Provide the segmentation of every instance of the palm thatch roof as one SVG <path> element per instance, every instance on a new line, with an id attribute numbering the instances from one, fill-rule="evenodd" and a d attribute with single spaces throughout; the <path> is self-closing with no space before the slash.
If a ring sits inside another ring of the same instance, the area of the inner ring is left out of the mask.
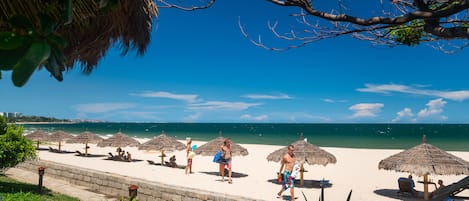
<path id="1" fill-rule="evenodd" d="M 71 23 L 66 25 L 60 24 L 54 32 L 68 40 L 68 44 L 64 51 L 67 61 L 67 68 L 71 69 L 75 63 L 81 64 L 84 72 L 89 73 L 112 45 L 118 42 L 124 56 L 130 50 L 137 50 L 137 54 L 142 55 L 149 44 L 153 18 L 157 15 L 157 8 L 154 0 L 122 0 L 115 6 L 109 6 L 111 1 L 95 0 L 82 0 L 78 1 L 73 1 L 73 17 Z M 0 1 L 0 31 L 8 31 L 12 30 L 8 21 L 12 16 L 19 15 L 23 15 L 30 19 L 35 27 L 40 27 L 40 22 L 39 17 L 41 13 L 51 17 L 59 22 L 63 21 L 65 10 L 65 1 L 59 0 L 15 0 L 13 1 Z"/>
<path id="2" fill-rule="evenodd" d="M 216 154 L 216 152 L 220 151 L 221 146 L 222 146 L 225 139 L 224 137 L 220 136 L 208 142 L 197 148 L 194 152 L 197 154 L 205 156 L 212 156 Z M 231 147 L 233 157 L 234 156 L 244 156 L 248 155 L 248 150 L 240 145 L 232 142 Z"/>
<path id="3" fill-rule="evenodd" d="M 185 149 L 186 145 L 185 144 L 180 142 L 175 139 L 168 136 L 164 133 L 163 133 L 158 136 L 138 146 L 139 151 L 140 150 L 161 150 L 170 151 L 181 150 Z"/>
<path id="4" fill-rule="evenodd" d="M 86 131 L 81 134 L 73 137 L 73 138 L 67 140 L 66 142 L 69 143 L 80 143 L 84 144 L 85 143 L 89 143 L 96 144 L 102 141 L 104 139 L 97 135 L 88 131 Z"/>
<path id="5" fill-rule="evenodd" d="M 45 141 L 49 139 L 49 134 L 45 133 L 42 129 L 38 129 L 34 131 L 34 132 L 24 136 L 26 137 L 26 138 L 33 141 Z"/>
<path id="6" fill-rule="evenodd" d="M 102 147 L 127 147 L 125 146 L 135 147 L 139 145 L 141 143 L 136 140 L 126 135 L 119 131 L 117 134 L 107 139 L 105 139 L 98 143 L 97 146 Z"/>
<path id="7" fill-rule="evenodd" d="M 405 172 L 422 176 L 429 174 L 444 175 L 469 175 L 469 162 L 442 150 L 430 144 L 427 144 L 424 135 L 423 139 L 423 143 L 409 149 L 393 155 L 379 162 L 379 169 L 392 170 L 400 172 Z"/>
<path id="8" fill-rule="evenodd" d="M 300 163 L 307 163 L 311 165 L 317 164 L 325 166 L 330 163 L 335 164 L 336 160 L 335 156 L 324 150 L 316 146 L 305 141 L 301 135 L 300 140 L 293 143 L 295 150 L 294 155 L 295 153 L 296 159 Z M 280 162 L 284 156 L 287 152 L 288 146 L 277 150 L 268 155 L 267 158 L 268 161 Z"/>
<path id="9" fill-rule="evenodd" d="M 64 141 L 73 137 L 73 135 L 63 132 L 65 131 L 59 130 L 55 132 L 48 137 L 47 141 L 52 141 L 56 142 L 60 141 Z"/>

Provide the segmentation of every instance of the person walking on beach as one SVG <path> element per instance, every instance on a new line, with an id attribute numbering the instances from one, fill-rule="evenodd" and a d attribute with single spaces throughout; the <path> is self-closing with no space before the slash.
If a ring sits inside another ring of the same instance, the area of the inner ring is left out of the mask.
<path id="1" fill-rule="evenodd" d="M 295 164 L 296 158 L 294 154 L 294 146 L 290 144 L 288 147 L 288 151 L 287 152 L 283 157 L 281 161 L 281 165 L 279 173 L 278 171 L 279 176 L 278 174 L 279 177 L 281 173 L 284 167 L 285 167 L 285 169 L 282 181 L 282 186 L 281 190 L 277 193 L 277 198 L 281 198 L 282 192 L 290 188 L 291 197 L 291 201 L 295 199 L 294 194 L 294 179 L 291 175 Z"/>
<path id="2" fill-rule="evenodd" d="M 228 181 L 231 185 L 232 181 L 232 177 L 231 179 L 232 173 L 232 159 L 231 140 L 228 138 L 227 137 L 224 141 L 222 147 L 221 145 L 222 158 L 221 156 L 220 166 L 220 170 L 222 178 L 222 182 L 224 182 L 224 173 L 225 165 L 228 169 L 228 175 L 229 179 Z"/>
<path id="3" fill-rule="evenodd" d="M 190 138 L 187 139 L 188 141 L 186 145 L 186 152 L 187 164 L 185 169 L 185 173 L 186 175 L 188 171 L 188 169 L 190 174 L 194 173 L 192 171 L 192 159 L 193 158 L 189 157 L 189 155 L 192 150 L 192 145 L 191 147 L 192 139 Z"/>

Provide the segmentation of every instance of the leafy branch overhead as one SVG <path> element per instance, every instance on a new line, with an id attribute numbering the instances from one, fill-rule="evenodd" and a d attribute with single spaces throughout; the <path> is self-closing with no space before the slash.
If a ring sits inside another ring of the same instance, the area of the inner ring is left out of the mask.
<path id="1" fill-rule="evenodd" d="M 63 81 L 63 72 L 74 67 L 75 63 L 81 65 L 83 72 L 90 73 L 112 44 L 119 42 L 124 56 L 129 50 L 136 49 L 138 54 L 142 55 L 149 44 L 152 20 L 157 14 L 156 4 L 151 0 L 85 0 L 81 1 L 65 0 L 18 0 L 14 1 L 0 1 L 0 10 L 5 11 L 0 13 L 0 80 L 2 76 L 1 71 L 12 71 L 12 80 L 15 86 L 21 87 L 27 82 L 35 70 L 45 68 L 58 81 Z"/>
<path id="2" fill-rule="evenodd" d="M 370 41 L 375 45 L 395 46 L 400 45 L 412 46 L 426 43 L 439 50 L 449 53 L 459 51 L 468 46 L 469 30 L 468 14 L 469 0 L 379 0 L 365 4 L 360 1 L 353 1 L 338 0 L 334 3 L 326 2 L 317 2 L 310 0 L 267 0 L 277 5 L 288 7 L 297 7 L 301 10 L 292 16 L 297 19 L 298 25 L 286 30 L 280 30 L 278 23 L 269 23 L 269 28 L 275 37 L 293 43 L 293 45 L 283 48 L 273 48 L 262 42 L 261 38 L 255 39 L 249 36 L 245 26 L 240 21 L 239 26 L 244 36 L 248 38 L 254 44 L 267 49 L 276 50 L 282 50 L 300 47 L 319 40 L 346 35 L 362 40 Z M 361 12 L 352 12 L 357 9 Z"/>

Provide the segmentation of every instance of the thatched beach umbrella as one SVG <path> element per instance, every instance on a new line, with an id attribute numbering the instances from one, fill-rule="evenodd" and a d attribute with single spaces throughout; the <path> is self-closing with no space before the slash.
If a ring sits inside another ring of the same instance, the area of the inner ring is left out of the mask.
<path id="1" fill-rule="evenodd" d="M 303 165 L 306 161 L 309 165 L 314 165 L 316 164 L 325 166 L 330 163 L 335 164 L 336 160 L 335 156 L 324 150 L 312 144 L 307 142 L 301 134 L 300 139 L 292 144 L 295 148 L 295 152 L 296 160 L 301 164 L 300 185 L 302 186 L 304 181 L 303 176 L 304 169 Z M 268 155 L 267 158 L 268 161 L 280 162 L 288 150 L 288 146 L 277 150 Z"/>
<path id="2" fill-rule="evenodd" d="M 175 139 L 168 136 L 163 131 L 160 135 L 138 146 L 139 151 L 140 150 L 157 150 L 161 151 L 161 164 L 163 165 L 164 163 L 165 151 L 167 151 L 171 152 L 177 150 L 181 150 L 185 149 L 186 145 L 185 144 L 180 142 Z"/>
<path id="3" fill-rule="evenodd" d="M 88 150 L 89 148 L 88 143 L 96 144 L 102 141 L 104 139 L 97 135 L 88 131 L 85 131 L 85 132 L 72 138 L 67 140 L 66 142 L 69 143 L 78 143 L 85 144 L 85 156 L 88 156 Z"/>
<path id="4" fill-rule="evenodd" d="M 392 170 L 409 173 L 424 177 L 424 199 L 428 200 L 428 174 L 443 175 L 469 175 L 469 162 L 442 150 L 430 144 L 426 144 L 426 136 L 423 134 L 422 144 L 416 146 L 404 151 L 400 152 L 380 161 L 379 164 L 379 169 Z"/>
<path id="5" fill-rule="evenodd" d="M 222 146 L 224 141 L 227 138 L 222 137 L 221 132 L 220 132 L 218 137 L 208 142 L 197 148 L 194 152 L 197 154 L 204 156 L 212 156 L 216 154 L 216 152 L 220 151 L 220 147 Z M 232 152 L 232 156 L 244 156 L 248 155 L 248 150 L 240 145 L 232 142 L 231 147 Z"/>
<path id="6" fill-rule="evenodd" d="M 117 134 L 107 139 L 105 139 L 98 143 L 97 146 L 102 147 L 127 147 L 125 146 L 135 147 L 139 145 L 141 143 L 136 140 L 124 134 L 120 131 Z"/>
<path id="7" fill-rule="evenodd" d="M 26 138 L 32 141 L 36 141 L 37 143 L 37 149 L 39 149 L 39 145 L 40 141 L 47 141 L 49 138 L 49 134 L 45 133 L 42 129 L 38 129 L 33 132 L 27 135 L 25 135 Z"/>
<path id="8" fill-rule="evenodd" d="M 49 136 L 47 141 L 53 142 L 57 142 L 59 143 L 58 147 L 58 151 L 61 151 L 61 142 L 71 138 L 73 137 L 73 135 L 66 133 L 62 130 L 58 130 Z"/>

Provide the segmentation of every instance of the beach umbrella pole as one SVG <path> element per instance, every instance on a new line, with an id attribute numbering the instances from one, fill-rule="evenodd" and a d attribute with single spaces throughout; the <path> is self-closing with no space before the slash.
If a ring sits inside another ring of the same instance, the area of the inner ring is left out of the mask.
<path id="1" fill-rule="evenodd" d="M 85 155 L 87 158 L 88 154 L 88 150 L 89 146 L 88 148 L 88 142 L 86 142 L 85 145 Z"/>
<path id="2" fill-rule="evenodd" d="M 37 149 L 39 149 L 39 143 L 40 143 L 38 139 L 37 144 Z"/>
<path id="3" fill-rule="evenodd" d="M 424 200 L 429 200 L 428 191 L 428 174 L 425 174 L 424 177 Z"/>
<path id="4" fill-rule="evenodd" d="M 302 162 L 300 170 L 300 186 L 303 187 L 304 183 L 304 166 Z"/>
<path id="5" fill-rule="evenodd" d="M 61 151 L 61 141 L 59 141 L 58 150 Z"/>
<path id="6" fill-rule="evenodd" d="M 163 167 L 164 163 L 164 159 L 165 153 L 164 155 L 164 150 L 161 150 L 161 164 Z"/>

